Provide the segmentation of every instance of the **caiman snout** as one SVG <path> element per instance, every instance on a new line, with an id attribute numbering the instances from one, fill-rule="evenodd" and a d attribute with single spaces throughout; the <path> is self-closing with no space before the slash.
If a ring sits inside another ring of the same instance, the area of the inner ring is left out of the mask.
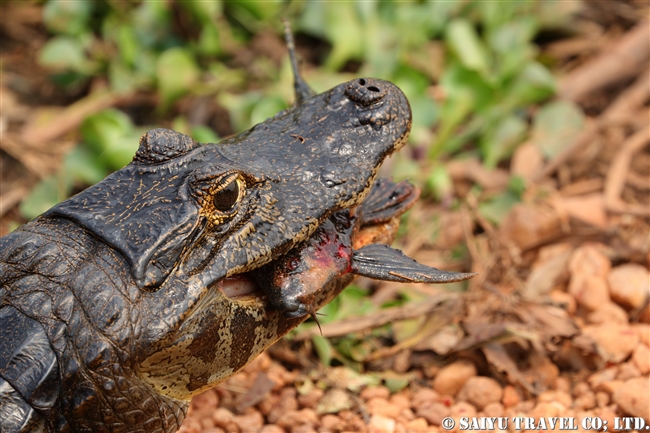
<path id="1" fill-rule="evenodd" d="M 360 78 L 351 81 L 346 85 L 345 94 L 349 99 L 364 106 L 369 106 L 383 99 L 386 94 L 386 90 L 385 87 L 387 83 L 385 81 L 369 78 Z"/>

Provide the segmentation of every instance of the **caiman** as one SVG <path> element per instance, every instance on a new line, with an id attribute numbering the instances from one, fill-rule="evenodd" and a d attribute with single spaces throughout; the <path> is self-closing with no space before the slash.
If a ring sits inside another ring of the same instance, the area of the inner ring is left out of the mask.
<path id="1" fill-rule="evenodd" d="M 174 432 L 181 426 L 190 398 L 230 377 L 316 310 L 332 300 L 357 274 L 400 281 L 443 282 L 466 279 L 470 274 L 445 273 L 419 264 L 382 243 L 391 243 L 399 217 L 417 197 L 417 190 L 406 183 L 375 182 L 378 169 L 386 157 L 405 145 L 411 125 L 411 111 L 405 95 L 391 82 L 369 78 L 355 79 L 316 96 L 298 74 L 292 43 L 288 40 L 295 77 L 296 102 L 292 107 L 234 137 L 215 144 L 199 144 L 188 136 L 163 128 L 146 132 L 130 164 L 0 239 L 0 432 Z"/>

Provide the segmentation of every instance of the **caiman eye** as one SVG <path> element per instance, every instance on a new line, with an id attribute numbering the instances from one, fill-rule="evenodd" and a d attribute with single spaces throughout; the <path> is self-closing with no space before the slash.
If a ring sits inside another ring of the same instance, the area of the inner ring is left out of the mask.
<path id="1" fill-rule="evenodd" d="M 213 201 L 214 202 L 214 206 L 218 211 L 225 212 L 232 210 L 232 209 L 238 201 L 240 196 L 240 185 L 241 181 L 239 177 L 234 176 L 227 181 L 228 182 L 225 186 L 215 193 Z"/>

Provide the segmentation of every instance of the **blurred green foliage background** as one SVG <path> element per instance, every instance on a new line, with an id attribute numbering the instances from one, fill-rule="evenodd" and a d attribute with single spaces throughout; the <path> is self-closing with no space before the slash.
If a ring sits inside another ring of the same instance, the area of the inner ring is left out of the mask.
<path id="1" fill-rule="evenodd" d="M 59 173 L 43 180 L 20 205 L 24 218 L 33 218 L 75 190 L 101 180 L 106 174 L 127 164 L 137 149 L 139 136 L 149 128 L 165 125 L 203 142 L 218 142 L 220 133 L 207 125 L 194 122 L 183 110 L 197 98 L 208 98 L 221 108 L 229 133 L 238 133 L 293 104 L 292 76 L 286 52 L 277 63 L 269 56 L 242 56 L 262 39 L 283 50 L 281 18 L 287 15 L 297 36 L 299 52 L 306 61 L 303 68 L 305 78 L 318 93 L 356 76 L 374 76 L 392 81 L 405 92 L 413 109 L 413 127 L 408 150 L 395 157 L 392 176 L 398 180 L 407 178 L 424 188 L 425 196 L 440 198 L 450 195 L 451 180 L 442 161 L 454 158 L 478 157 L 488 169 L 506 163 L 516 146 L 533 137 L 547 158 L 561 150 L 583 126 L 583 112 L 572 102 L 553 100 L 556 82 L 552 72 L 554 59 L 542 57 L 535 41 L 542 32 L 568 32 L 578 2 L 510 1 L 431 1 L 295 2 L 211 1 L 81 1 L 49 0 L 44 3 L 43 20 L 52 37 L 40 51 L 39 61 L 59 86 L 75 93 L 97 79 L 105 81 L 111 91 L 125 96 L 141 92 L 157 94 L 157 104 L 143 116 L 112 108 L 87 116 L 79 131 L 79 144 L 67 157 Z M 480 204 L 485 217 L 497 224 L 508 208 L 519 200 L 524 185 L 513 178 L 510 189 Z M 372 308 L 364 299 L 364 292 L 354 288 L 345 292 L 349 298 L 328 306 L 326 321 Z M 361 360 L 370 347 L 345 341 L 336 349 L 352 361 Z M 333 355 L 324 342 L 316 338 L 315 344 L 325 361 Z"/>
<path id="2" fill-rule="evenodd" d="M 505 2 L 463 1 L 400 2 L 396 1 L 333 2 L 173 1 L 87 1 L 46 0 L 42 18 L 52 36 L 40 52 L 39 61 L 58 85 L 73 92 L 87 85 L 92 79 L 105 78 L 112 93 L 156 92 L 159 98 L 149 124 L 135 123 L 132 117 L 114 108 L 87 117 L 80 130 L 80 144 L 68 157 L 59 175 L 45 180 L 22 205 L 23 217 L 32 218 L 70 194 L 74 185 L 89 185 L 129 162 L 138 146 L 138 137 L 151 126 L 166 126 L 184 132 L 203 142 L 219 141 L 217 133 L 206 125 L 192 123 L 182 111 L 173 110 L 179 99 L 210 96 L 227 111 L 233 132 L 241 132 L 292 104 L 292 79 L 287 56 L 279 66 L 263 55 L 247 61 L 238 61 L 238 53 L 250 46 L 256 35 L 282 39 L 281 16 L 289 17 L 304 50 L 313 49 L 316 66 L 303 68 L 306 79 L 319 92 L 355 76 L 375 76 L 395 82 L 405 92 L 413 108 L 413 125 L 410 143 L 414 157 L 400 156 L 392 173 L 396 179 L 409 178 L 439 198 L 450 192 L 450 181 L 444 169 L 436 160 L 478 153 L 485 166 L 494 167 L 509 157 L 516 146 L 532 135 L 544 135 L 542 153 L 551 157 L 583 126 L 581 109 L 567 102 L 550 102 L 555 88 L 551 59 L 540 58 L 534 39 L 543 30 L 560 30 L 568 25 L 576 4 L 530 1 Z"/>

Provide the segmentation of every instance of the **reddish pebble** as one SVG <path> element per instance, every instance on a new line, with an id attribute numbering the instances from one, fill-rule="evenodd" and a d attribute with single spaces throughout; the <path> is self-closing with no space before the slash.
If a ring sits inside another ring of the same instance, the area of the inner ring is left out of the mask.
<path id="1" fill-rule="evenodd" d="M 560 391 L 569 392 L 571 388 L 571 383 L 569 379 L 565 377 L 560 376 L 556 378 L 554 385 L 554 389 L 558 391 Z"/>
<path id="2" fill-rule="evenodd" d="M 650 347 L 650 324 L 642 323 L 636 323 L 631 326 L 635 332 L 639 337 L 640 341 L 647 346 Z"/>
<path id="3" fill-rule="evenodd" d="M 296 426 L 290 428 L 291 433 L 314 433 L 316 430 L 313 425 L 306 423 L 304 424 L 300 424 Z"/>
<path id="4" fill-rule="evenodd" d="M 580 382 L 575 385 L 575 386 L 572 393 L 576 397 L 584 394 L 588 392 L 590 392 L 590 386 L 585 382 Z"/>
<path id="5" fill-rule="evenodd" d="M 261 402 L 257 404 L 257 407 L 264 416 L 267 416 L 274 407 L 278 404 L 280 397 L 276 394 L 267 394 Z"/>
<path id="6" fill-rule="evenodd" d="M 596 399 L 594 393 L 589 391 L 582 394 L 576 398 L 573 404 L 577 409 L 587 410 L 596 407 Z"/>
<path id="7" fill-rule="evenodd" d="M 405 429 L 407 433 L 420 433 L 425 432 L 430 429 L 426 419 L 422 418 L 423 417 L 418 417 L 409 422 L 405 425 Z"/>
<path id="8" fill-rule="evenodd" d="M 242 415 L 235 416 L 234 421 L 242 432 L 251 432 L 260 430 L 264 424 L 264 418 L 260 412 L 252 408 L 248 408 Z"/>
<path id="9" fill-rule="evenodd" d="M 632 354 L 632 359 L 641 374 L 648 374 L 650 371 L 650 348 L 645 344 L 639 344 L 634 350 Z"/>
<path id="10" fill-rule="evenodd" d="M 615 409 L 617 407 L 614 405 L 606 407 L 599 408 L 594 411 L 594 415 L 599 418 L 607 424 L 604 425 L 611 426 L 615 426 L 616 420 L 614 419 L 619 418 L 620 420 L 620 416 Z M 613 430 L 608 428 L 608 432 Z"/>
<path id="11" fill-rule="evenodd" d="M 566 414 L 567 408 L 566 406 L 558 402 L 538 402 L 536 406 L 530 411 L 529 416 L 533 417 L 537 419 L 544 418 L 561 416 Z"/>
<path id="12" fill-rule="evenodd" d="M 381 415 L 395 419 L 399 414 L 401 412 L 401 408 L 388 402 L 385 398 L 379 397 L 372 397 L 366 404 L 366 409 L 369 414 L 374 415 Z"/>
<path id="13" fill-rule="evenodd" d="M 396 423 L 394 419 L 387 417 L 379 415 L 372 415 L 369 422 L 368 427 L 368 431 L 372 433 L 394 433 L 395 431 Z"/>
<path id="14" fill-rule="evenodd" d="M 644 418 L 645 422 L 650 424 L 650 378 L 647 376 L 630 379 L 624 382 L 623 386 L 618 387 L 613 394 L 613 400 L 623 411 L 627 415 Z"/>
<path id="15" fill-rule="evenodd" d="M 440 397 L 438 393 L 433 390 L 429 388 L 421 388 L 414 393 L 412 398 L 411 405 L 414 409 L 418 409 L 420 406 L 427 405 L 439 401 Z"/>
<path id="16" fill-rule="evenodd" d="M 296 411 L 298 408 L 298 404 L 297 400 L 295 396 L 296 392 L 295 388 L 284 388 L 281 392 L 278 400 L 276 405 L 272 407 L 267 416 L 267 421 L 273 424 L 277 424 L 278 419 L 288 412 L 291 411 Z"/>
<path id="17" fill-rule="evenodd" d="M 395 419 L 400 420 L 406 422 L 410 421 L 416 418 L 415 413 L 409 408 L 405 408 L 400 411 L 400 412 L 397 418 Z"/>
<path id="18" fill-rule="evenodd" d="M 410 408 L 411 404 L 411 402 L 409 398 L 405 395 L 400 393 L 401 394 L 395 394 L 389 398 L 390 403 L 398 407 L 402 410 L 405 409 Z"/>
<path id="19" fill-rule="evenodd" d="M 463 401 L 459 401 L 453 405 L 450 409 L 450 416 L 455 419 L 458 419 L 462 417 L 476 417 L 477 411 L 476 407 L 469 403 Z"/>
<path id="20" fill-rule="evenodd" d="M 235 417 L 233 413 L 227 409 L 223 408 L 217 408 L 212 415 L 212 419 L 215 425 L 224 428 L 228 425 L 233 422 Z"/>
<path id="21" fill-rule="evenodd" d="M 631 263 L 627 263 L 612 269 L 607 278 L 609 285 L 611 298 L 616 302 L 624 307 L 633 309 L 641 307 L 650 293 L 650 276 L 647 269 L 642 265 Z"/>
<path id="22" fill-rule="evenodd" d="M 317 388 L 312 388 L 307 394 L 303 395 L 299 395 L 297 398 L 299 405 L 299 407 L 304 408 L 308 408 L 315 409 L 318 403 L 324 394 L 324 390 Z"/>
<path id="23" fill-rule="evenodd" d="M 493 402 L 488 404 L 483 408 L 483 412 L 485 416 L 492 417 L 502 417 L 504 414 L 504 405 L 500 402 Z"/>
<path id="24" fill-rule="evenodd" d="M 584 327 L 583 332 L 594 339 L 601 350 L 601 355 L 604 356 L 606 361 L 618 363 L 627 358 L 637 346 L 639 342 L 639 338 L 632 328 L 628 326 L 616 324 L 604 324 L 606 325 L 588 326 Z"/>
<path id="25" fill-rule="evenodd" d="M 590 311 L 594 311 L 598 309 L 603 305 L 611 302 L 609 295 L 609 290 L 605 278 L 600 276 L 586 276 L 579 281 L 579 283 L 571 284 L 570 286 L 569 293 L 574 296 L 575 299 L 578 304 Z"/>
<path id="26" fill-rule="evenodd" d="M 602 408 L 608 405 L 610 401 L 610 395 L 603 391 L 598 391 L 600 392 L 596 392 L 595 397 L 597 406 Z"/>
<path id="27" fill-rule="evenodd" d="M 428 405 L 424 405 L 419 408 L 416 412 L 416 416 L 424 418 L 428 423 L 433 425 L 440 426 L 444 418 L 450 416 L 450 408 L 441 403 L 437 402 L 433 402 Z"/>
<path id="28" fill-rule="evenodd" d="M 628 325 L 628 317 L 626 311 L 618 305 L 612 302 L 607 302 L 587 315 L 586 321 L 591 324 L 605 324 L 616 323 L 620 325 Z"/>
<path id="29" fill-rule="evenodd" d="M 561 391 L 546 391 L 541 393 L 538 397 L 538 402 L 558 402 L 567 408 L 572 406 L 572 399 L 569 393 Z"/>
<path id="30" fill-rule="evenodd" d="M 477 375 L 476 368 L 473 363 L 465 360 L 460 360 L 442 368 L 435 377 L 432 385 L 434 390 L 440 394 L 455 396 L 465 384 L 468 379 Z"/>
<path id="31" fill-rule="evenodd" d="M 607 247 L 599 243 L 585 243 L 576 249 L 572 254 L 569 260 L 569 269 L 573 278 L 576 274 L 583 275 L 591 275 L 605 277 L 608 275 L 611 269 L 611 263 L 609 259 L 605 254 Z"/>
<path id="32" fill-rule="evenodd" d="M 616 379 L 625 381 L 625 380 L 641 376 L 641 373 L 632 359 L 631 361 L 625 362 L 619 365 L 619 372 Z"/>
<path id="33" fill-rule="evenodd" d="M 511 385 L 506 385 L 503 390 L 502 403 L 505 408 L 511 407 L 516 405 L 521 401 L 519 394 L 515 388 Z"/>
<path id="34" fill-rule="evenodd" d="M 209 417 L 202 417 L 200 420 L 202 426 L 202 430 L 203 430 L 215 427 L 214 421 L 213 421 L 211 417 L 207 416 Z"/>
<path id="35" fill-rule="evenodd" d="M 267 424 L 262 427 L 259 431 L 259 433 L 285 433 L 285 430 L 278 426 L 274 424 Z"/>
<path id="36" fill-rule="evenodd" d="M 559 290 L 554 290 L 549 293 L 549 297 L 553 302 L 555 304 L 559 306 L 569 314 L 572 315 L 576 312 L 576 301 L 574 297 L 570 294 L 566 292 Z"/>
<path id="37" fill-rule="evenodd" d="M 463 387 L 458 394 L 458 399 L 468 401 L 480 410 L 486 405 L 493 402 L 497 402 L 501 401 L 503 394 L 503 390 L 498 382 L 492 378 L 481 376 L 476 376 L 468 379 Z"/>
<path id="38" fill-rule="evenodd" d="M 297 426 L 303 424 L 308 424 L 313 428 L 319 425 L 320 421 L 315 411 L 311 409 L 303 409 L 299 411 L 297 410 L 292 410 L 288 411 L 281 416 L 277 421 L 277 425 L 281 427 L 293 430 L 293 426 Z"/>
<path id="39" fill-rule="evenodd" d="M 390 391 L 386 387 L 382 386 L 371 386 L 373 387 L 368 387 L 362 390 L 359 395 L 361 399 L 366 400 L 370 400 L 371 398 L 380 397 L 378 398 L 388 399 L 390 395 Z"/>
<path id="40" fill-rule="evenodd" d="M 624 383 L 624 381 L 620 380 L 612 380 L 605 382 L 601 383 L 597 389 L 597 391 L 603 391 L 609 394 L 610 396 L 614 394 L 618 388 L 619 389 Z"/>
<path id="41" fill-rule="evenodd" d="M 604 383 L 610 381 L 614 379 L 618 373 L 618 366 L 613 366 L 603 370 L 599 371 L 593 374 L 587 378 L 587 381 L 591 387 L 595 391 L 599 391 L 599 387 Z"/>
<path id="42" fill-rule="evenodd" d="M 344 423 L 338 416 L 330 414 L 326 414 L 321 417 L 320 421 L 322 426 L 322 427 L 330 431 L 340 431 L 344 429 Z"/>

